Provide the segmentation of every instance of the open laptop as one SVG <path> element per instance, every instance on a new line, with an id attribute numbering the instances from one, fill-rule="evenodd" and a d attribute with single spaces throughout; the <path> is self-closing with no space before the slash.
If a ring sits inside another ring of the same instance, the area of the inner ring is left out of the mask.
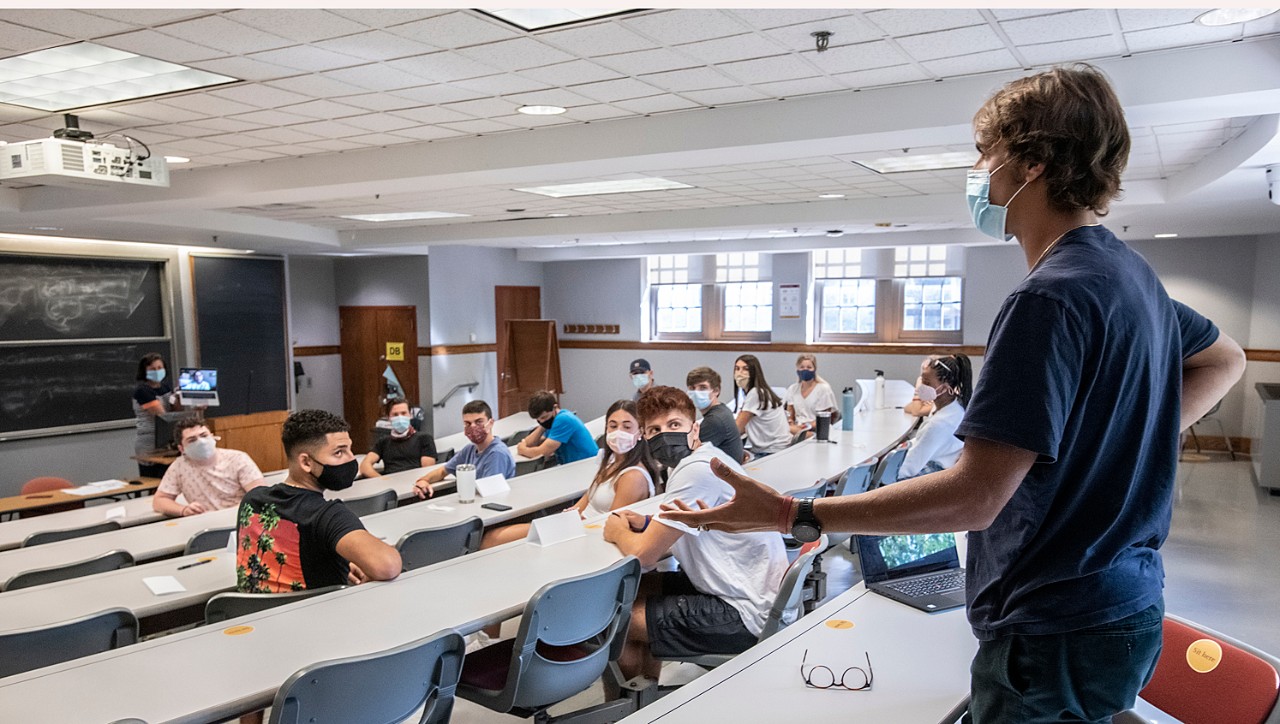
<path id="1" fill-rule="evenodd" d="M 220 406 L 217 389 L 218 373 L 216 369 L 208 368 L 185 368 L 180 368 L 178 380 L 178 392 L 181 403 L 185 406 Z"/>
<path id="2" fill-rule="evenodd" d="M 864 580 L 869 590 L 927 612 L 941 611 L 965 605 L 965 584 L 964 571 L 960 567 L 953 533 L 939 534 L 880 536 L 854 535 Z"/>

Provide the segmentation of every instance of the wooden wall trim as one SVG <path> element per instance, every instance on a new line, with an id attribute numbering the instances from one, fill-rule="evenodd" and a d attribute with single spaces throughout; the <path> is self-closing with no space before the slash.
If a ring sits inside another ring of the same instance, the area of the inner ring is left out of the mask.
<path id="1" fill-rule="evenodd" d="M 434 356 L 457 355 L 487 353 L 491 352 L 496 353 L 497 349 L 496 343 L 489 343 L 487 344 L 436 345 L 429 348 L 429 355 Z"/>
<path id="2" fill-rule="evenodd" d="M 1247 361 L 1270 362 L 1280 362 L 1280 350 L 1246 349 L 1245 353 Z"/>
<path id="3" fill-rule="evenodd" d="M 981 356 L 985 351 L 984 345 L 907 344 L 823 344 L 746 342 L 740 341 L 710 342 L 706 341 L 684 342 L 648 342 L 581 340 L 560 340 L 561 349 L 696 351 L 737 351 L 754 353 L 765 352 L 843 354 L 853 353 L 864 354 L 901 354 L 914 355 L 963 353 L 970 356 Z"/>
<path id="4" fill-rule="evenodd" d="M 297 346 L 293 347 L 293 353 L 294 357 L 336 355 L 340 354 L 340 347 L 336 345 L 328 346 Z"/>

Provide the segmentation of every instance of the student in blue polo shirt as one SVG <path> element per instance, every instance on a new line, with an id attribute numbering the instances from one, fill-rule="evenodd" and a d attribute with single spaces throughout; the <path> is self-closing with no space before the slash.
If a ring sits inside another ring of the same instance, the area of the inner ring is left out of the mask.
<path id="1" fill-rule="evenodd" d="M 527 408 L 529 415 L 539 424 L 517 447 L 517 454 L 530 458 L 548 457 L 554 454 L 559 464 L 565 464 L 597 456 L 599 448 L 583 422 L 570 411 L 561 410 L 553 394 L 547 391 L 539 391 L 531 397 Z"/>
<path id="2" fill-rule="evenodd" d="M 458 466 L 462 464 L 476 465 L 476 478 L 480 479 L 494 475 L 501 475 L 505 478 L 515 477 L 515 462 L 508 446 L 493 435 L 493 416 L 490 406 L 482 400 L 473 400 L 466 403 L 462 409 L 463 433 L 469 442 L 442 466 L 434 468 L 415 482 L 414 492 L 421 500 L 434 495 L 432 484 L 442 481 L 447 474 L 455 474 Z"/>

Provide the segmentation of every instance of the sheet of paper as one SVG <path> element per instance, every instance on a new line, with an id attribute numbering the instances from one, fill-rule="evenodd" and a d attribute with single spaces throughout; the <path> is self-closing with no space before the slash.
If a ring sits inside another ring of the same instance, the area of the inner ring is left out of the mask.
<path id="1" fill-rule="evenodd" d="M 117 480 L 106 480 L 89 483 L 78 487 L 64 489 L 60 491 L 66 494 L 78 496 L 87 496 L 100 494 L 107 491 L 125 487 L 128 485 L 125 481 Z"/>
<path id="2" fill-rule="evenodd" d="M 428 505 L 427 503 L 426 508 L 430 510 L 442 512 L 454 512 L 455 508 L 450 506 L 446 506 L 433 503 Z"/>
<path id="3" fill-rule="evenodd" d="M 127 509 L 123 506 L 117 506 L 106 509 L 104 516 L 106 520 L 119 519 L 125 518 L 127 515 Z"/>
<path id="4" fill-rule="evenodd" d="M 505 478 L 499 474 L 490 476 L 476 480 L 476 490 L 478 495 L 482 497 L 489 498 L 506 493 L 510 491 L 510 487 Z"/>
<path id="5" fill-rule="evenodd" d="M 156 596 L 168 594 L 184 592 L 187 590 L 174 576 L 157 576 L 153 577 L 144 577 L 143 582 L 151 591 Z"/>
<path id="6" fill-rule="evenodd" d="M 554 515 L 534 519 L 530 525 L 530 530 L 526 539 L 531 544 L 544 547 L 581 537 L 586 535 L 582 520 L 576 508 Z"/>

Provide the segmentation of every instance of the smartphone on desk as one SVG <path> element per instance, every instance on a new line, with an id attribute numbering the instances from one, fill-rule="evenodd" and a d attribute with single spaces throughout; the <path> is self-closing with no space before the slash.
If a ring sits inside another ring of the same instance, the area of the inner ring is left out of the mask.
<path id="1" fill-rule="evenodd" d="M 493 502 L 486 503 L 481 506 L 483 508 L 500 512 L 508 511 L 512 509 L 511 506 Z"/>

